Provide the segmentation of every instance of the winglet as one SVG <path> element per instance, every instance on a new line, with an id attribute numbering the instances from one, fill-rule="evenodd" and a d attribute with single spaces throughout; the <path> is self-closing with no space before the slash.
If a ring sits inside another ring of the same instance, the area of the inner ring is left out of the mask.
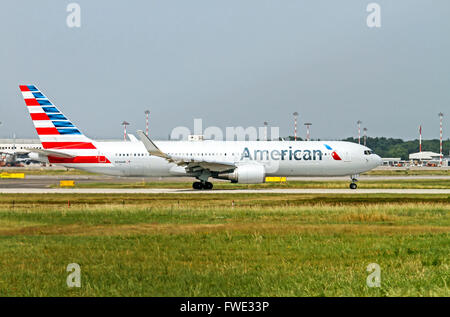
<path id="1" fill-rule="evenodd" d="M 171 157 L 166 154 L 159 149 L 153 142 L 142 130 L 138 130 L 136 133 L 137 133 L 140 139 L 143 143 L 148 152 L 152 155 L 161 157 L 172 161 Z"/>

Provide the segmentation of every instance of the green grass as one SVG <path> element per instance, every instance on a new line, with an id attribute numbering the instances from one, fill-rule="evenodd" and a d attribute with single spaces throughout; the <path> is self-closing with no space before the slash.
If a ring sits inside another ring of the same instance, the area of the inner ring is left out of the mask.
<path id="1" fill-rule="evenodd" d="M 237 183 L 219 182 L 214 183 L 214 189 L 257 189 L 274 188 L 299 189 L 303 188 L 344 189 L 348 188 L 350 181 L 334 180 L 336 181 L 327 181 L 310 180 L 306 181 L 289 181 L 285 183 L 242 184 Z M 400 180 L 363 180 L 358 182 L 358 188 L 375 189 L 450 189 L 450 179 L 410 179 L 406 180 L 402 179 Z M 192 182 L 141 182 L 132 183 L 128 182 L 90 182 L 76 183 L 76 188 L 164 188 L 179 189 L 183 188 L 192 189 Z M 59 185 L 53 185 L 54 189 Z"/>
<path id="2" fill-rule="evenodd" d="M 446 168 L 438 169 L 437 168 L 429 169 L 425 168 L 421 169 L 417 169 L 413 168 L 413 169 L 400 168 L 398 169 L 375 169 L 361 174 L 363 175 L 380 176 L 420 176 L 433 175 L 450 176 L 450 169 Z"/>
<path id="3" fill-rule="evenodd" d="M 450 248 L 450 197 L 446 195 L 315 195 L 250 194 L 146 195 L 141 194 L 127 195 L 80 194 L 26 195 L 0 195 L 0 296 L 450 296 L 449 252 Z M 66 265 L 73 262 L 80 264 L 82 273 L 82 288 L 70 290 L 66 285 Z M 366 268 L 369 263 L 378 263 L 381 267 L 381 288 L 366 287 Z"/>

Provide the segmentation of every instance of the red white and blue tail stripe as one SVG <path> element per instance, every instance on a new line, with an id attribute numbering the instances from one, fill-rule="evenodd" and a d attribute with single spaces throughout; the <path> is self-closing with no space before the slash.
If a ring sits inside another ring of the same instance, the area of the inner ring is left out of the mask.
<path id="1" fill-rule="evenodd" d="M 53 150 L 59 150 L 70 154 L 77 155 L 73 158 L 64 158 L 48 157 L 51 163 L 102 163 L 109 162 L 104 156 L 100 158 L 96 147 L 92 140 L 87 137 L 70 121 L 67 118 L 35 85 L 19 85 L 21 92 L 40 140 L 44 149 Z"/>

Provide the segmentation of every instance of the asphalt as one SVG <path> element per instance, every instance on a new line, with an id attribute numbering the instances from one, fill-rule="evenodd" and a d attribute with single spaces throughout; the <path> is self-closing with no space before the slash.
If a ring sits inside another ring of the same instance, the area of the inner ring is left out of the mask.
<path id="1" fill-rule="evenodd" d="M 327 189 L 313 188 L 285 189 L 276 188 L 270 189 L 233 189 L 193 190 L 189 185 L 182 189 L 154 188 L 141 188 L 137 189 L 127 188 L 100 188 L 102 183 L 114 183 L 127 184 L 142 182 L 161 182 L 163 188 L 163 183 L 172 182 L 194 182 L 195 178 L 175 177 L 164 178 L 156 177 L 139 178 L 137 177 L 118 177 L 99 175 L 26 175 L 25 179 L 0 179 L 0 193 L 6 194 L 9 193 L 112 193 L 131 194 L 135 193 L 178 194 L 184 193 L 188 194 L 205 193 L 263 193 L 308 194 L 360 194 L 381 193 L 404 194 L 450 194 L 450 185 L 448 189 L 366 189 L 360 188 L 353 190 L 347 188 L 337 189 Z M 360 177 L 360 181 L 375 180 L 379 181 L 386 180 L 402 180 L 425 179 L 448 180 L 450 184 L 450 175 L 428 175 L 410 176 L 406 175 L 396 176 L 388 176 L 364 175 Z M 76 184 L 91 183 L 98 183 L 98 188 L 58 188 L 59 180 L 74 180 Z M 288 181 L 296 180 L 301 181 L 350 181 L 348 177 L 289 177 Z M 213 182 L 225 182 L 219 180 Z"/>
<path id="2" fill-rule="evenodd" d="M 50 187 L 58 186 L 60 180 L 74 180 L 76 184 L 91 183 L 98 183 L 100 188 L 101 183 L 116 183 L 127 184 L 142 182 L 159 182 L 163 183 L 172 182 L 185 182 L 187 183 L 197 181 L 193 178 L 183 177 L 171 177 L 167 178 L 151 177 L 144 178 L 134 177 L 117 177 L 98 175 L 26 175 L 25 179 L 0 179 L 0 191 L 6 189 L 46 189 Z M 389 180 L 402 180 L 425 179 L 448 180 L 450 185 L 450 176 L 440 175 L 427 175 L 423 176 L 360 176 L 359 181 L 372 180 L 376 181 Z M 289 177 L 288 181 L 350 181 L 349 177 Z M 221 180 L 214 180 L 213 183 L 222 182 L 228 182 Z"/>
<path id="3" fill-rule="evenodd" d="M 75 194 L 92 194 L 96 193 L 103 194 L 254 194 L 261 193 L 292 194 L 450 194 L 450 189 L 358 189 L 354 190 L 348 189 L 255 189 L 203 190 L 181 189 L 154 188 L 142 189 L 135 189 L 85 188 L 0 188 L 0 194 L 7 194 L 19 193 L 24 194 Z"/>

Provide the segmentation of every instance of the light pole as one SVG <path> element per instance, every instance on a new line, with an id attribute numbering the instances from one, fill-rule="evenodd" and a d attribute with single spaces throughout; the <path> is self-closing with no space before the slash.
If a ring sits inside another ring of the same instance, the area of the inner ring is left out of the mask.
<path id="1" fill-rule="evenodd" d="M 358 144 L 360 144 L 360 140 L 361 128 L 360 129 L 362 121 L 360 120 L 357 121 L 358 129 Z"/>
<path id="2" fill-rule="evenodd" d="M 149 115 L 150 111 L 148 110 L 145 111 L 146 117 L 146 134 L 148 137 L 149 133 Z"/>
<path id="3" fill-rule="evenodd" d="M 363 129 L 364 133 L 364 146 L 366 146 L 367 132 L 367 128 L 365 128 Z"/>
<path id="4" fill-rule="evenodd" d="M 311 127 L 312 123 L 306 123 L 303 125 L 305 125 L 307 129 L 306 140 L 309 141 L 310 141 L 310 125 Z"/>
<path id="5" fill-rule="evenodd" d="M 127 129 L 127 125 L 129 125 L 129 123 L 125 121 L 123 121 L 122 124 L 124 127 L 124 141 L 126 141 Z"/>
<path id="6" fill-rule="evenodd" d="M 420 124 L 419 129 L 419 152 L 422 152 L 422 128 Z"/>
<path id="7" fill-rule="evenodd" d="M 297 124 L 298 112 L 294 112 L 293 114 L 294 118 L 294 141 L 297 141 Z"/>

